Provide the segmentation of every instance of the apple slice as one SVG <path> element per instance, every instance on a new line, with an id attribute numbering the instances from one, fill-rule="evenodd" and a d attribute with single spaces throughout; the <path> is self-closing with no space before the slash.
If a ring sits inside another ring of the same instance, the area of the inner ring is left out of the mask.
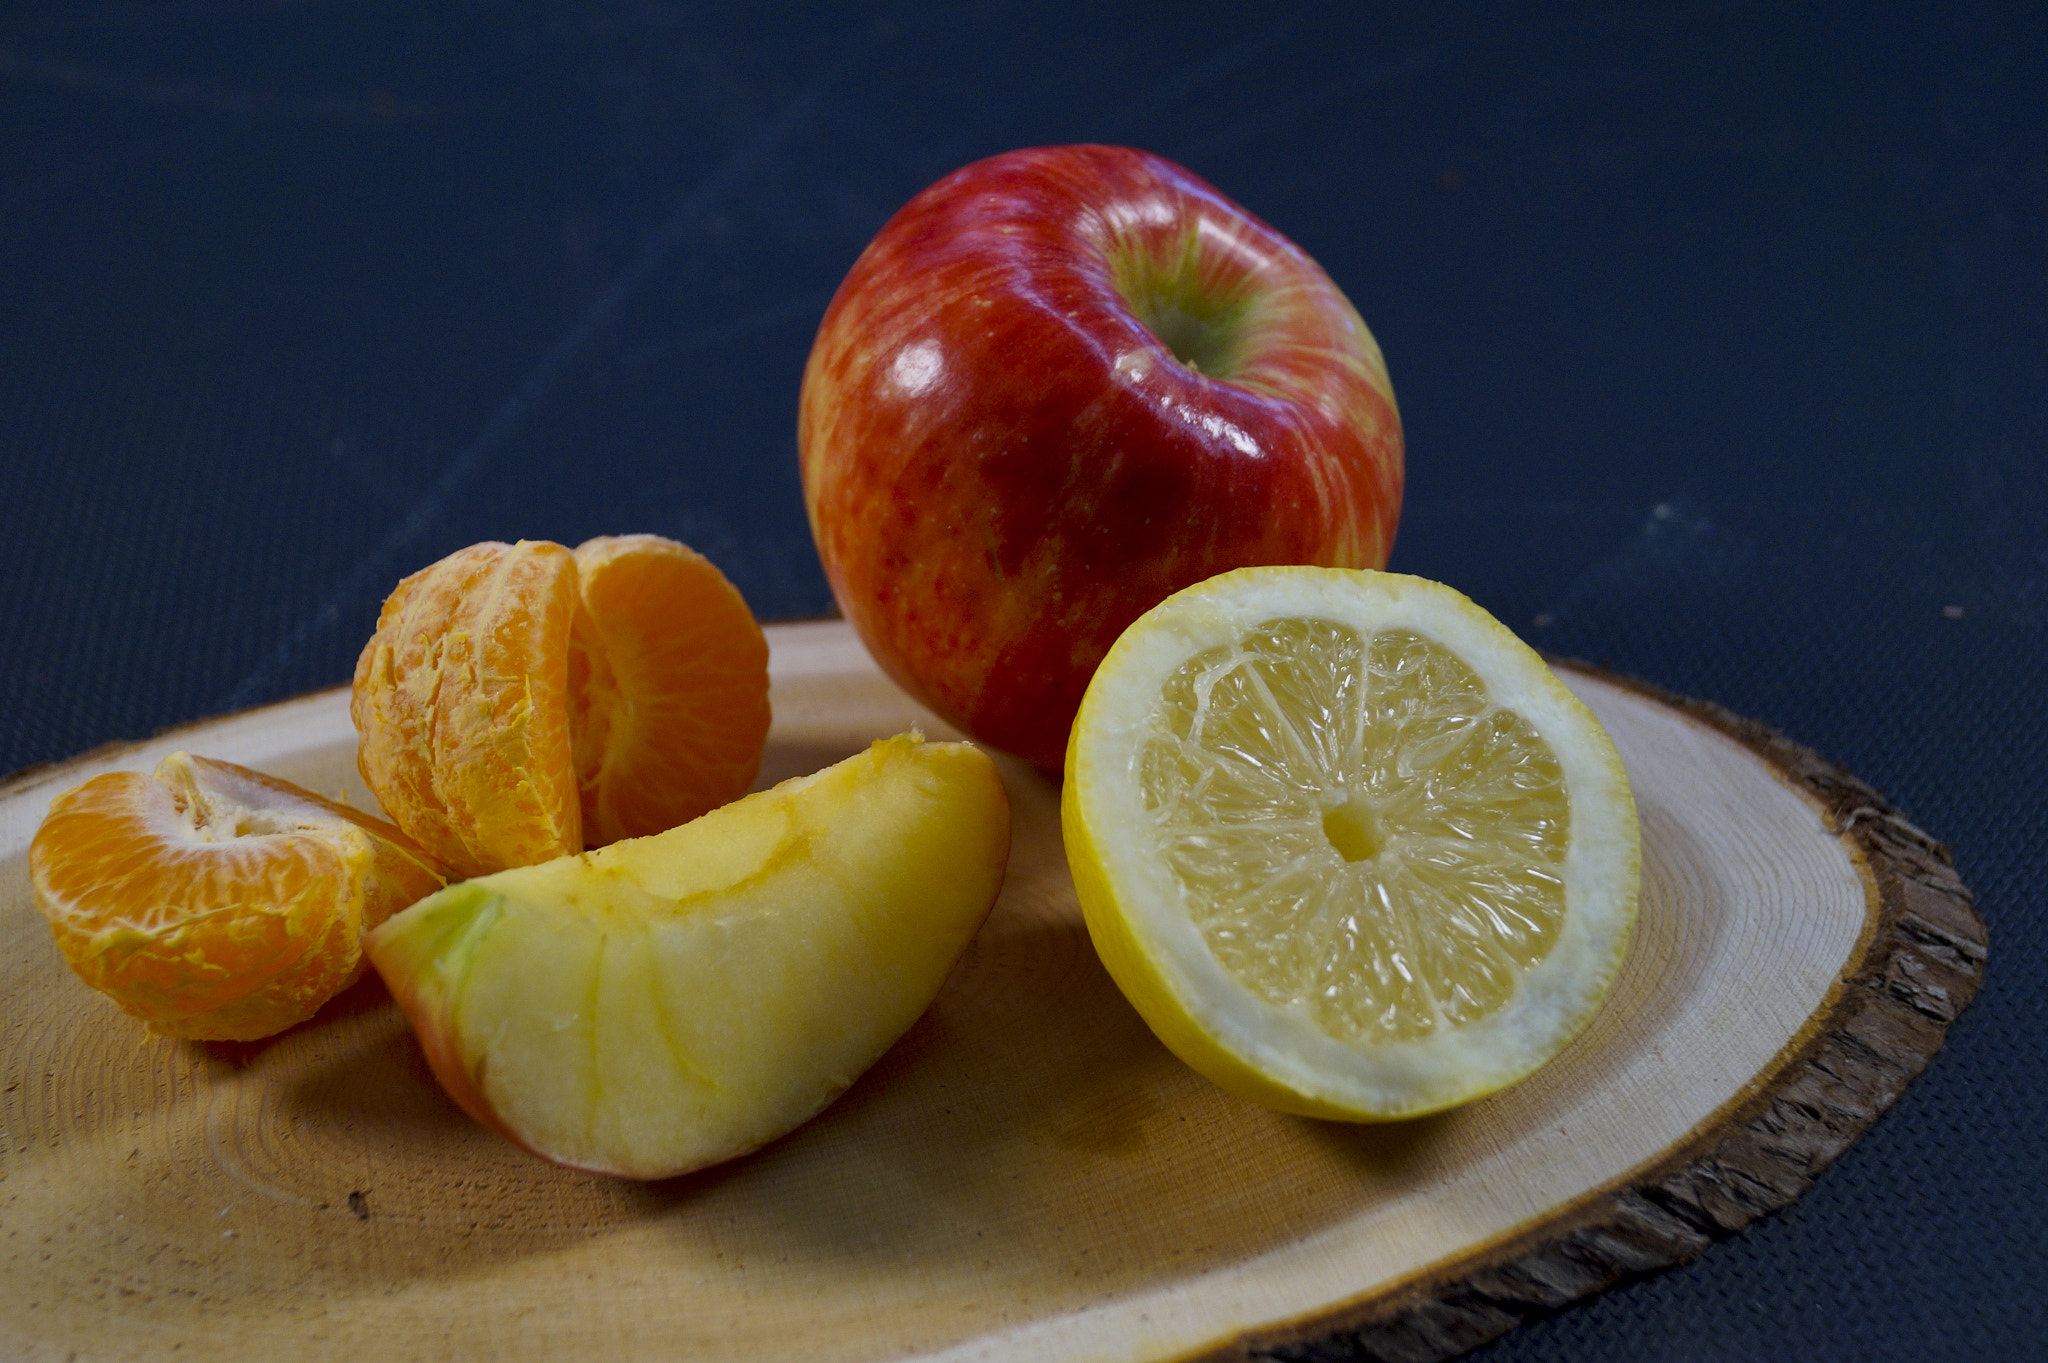
<path id="1" fill-rule="evenodd" d="M 369 955 L 413 1024 L 438 1079 L 464 1109 L 526 1150 L 571 1167 L 637 1178 L 669 1177 L 743 1154 L 787 1132 L 823 1108 L 887 1050 L 928 1006 L 995 901 L 1008 859 L 1008 799 L 992 761 L 973 746 L 900 735 L 814 774 L 747 797 L 668 832 L 453 885 L 390 919 L 366 940 Z"/>

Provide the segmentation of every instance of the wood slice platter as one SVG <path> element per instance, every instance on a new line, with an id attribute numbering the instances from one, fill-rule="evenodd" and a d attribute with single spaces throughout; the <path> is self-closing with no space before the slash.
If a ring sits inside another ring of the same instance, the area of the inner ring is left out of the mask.
<path id="1" fill-rule="evenodd" d="M 1013 858 L 999 906 L 930 1011 L 867 1076 L 816 1120 L 748 1158 L 681 1179 L 642 1185 L 571 1172 L 528 1157 L 472 1122 L 439 1092 L 403 1019 L 373 976 L 302 1026 L 261 1044 L 203 1044 L 157 1039 L 69 974 L 32 903 L 25 852 L 51 797 L 104 769 L 146 769 L 176 747 L 250 765 L 368 808 L 342 690 L 227 718 L 14 779 L 0 794 L 0 1359 L 739 1359 L 1445 1358 L 1616 1281 L 1667 1267 L 1797 1194 L 1900 1093 L 1977 987 L 1985 932 L 1943 849 L 1838 767 L 1729 713 L 1569 664 L 1559 670 L 1613 734 L 1634 782 L 1645 844 L 1642 913 L 1621 980 L 1590 1030 L 1530 1081 L 1459 1111 L 1407 1123 L 1362 1128 L 1280 1116 L 1227 1097 L 1156 1043 L 1100 968 L 1082 927 L 1060 845 L 1055 780 L 1004 761 L 1015 821 Z M 775 723 L 761 783 L 809 772 L 912 725 L 953 736 L 881 677 L 844 624 L 771 628 Z"/>

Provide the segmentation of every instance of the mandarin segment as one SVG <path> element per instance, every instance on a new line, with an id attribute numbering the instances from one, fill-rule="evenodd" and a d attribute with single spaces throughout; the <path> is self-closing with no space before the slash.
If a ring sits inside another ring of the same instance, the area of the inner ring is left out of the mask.
<path id="1" fill-rule="evenodd" d="M 472 545 L 403 580 L 387 600 L 357 666 L 350 711 L 360 738 L 358 770 L 387 813 L 418 841 L 466 877 L 582 851 L 581 809 L 571 760 L 569 655 L 572 628 L 579 608 L 575 559 L 557 543 L 523 541 Z"/>
<path id="2" fill-rule="evenodd" d="M 706 558 L 680 543 L 650 535 L 594 538 L 575 549 L 582 603 L 577 632 L 582 690 L 571 730 L 577 734 L 575 760 L 588 846 L 666 831 L 745 794 L 756 777 L 770 722 L 766 639 L 737 589 Z"/>
<path id="3" fill-rule="evenodd" d="M 152 777 L 133 772 L 104 774 L 57 798 L 30 847 L 33 891 L 60 951 L 80 978 L 164 1035 L 213 1040 L 254 1040 L 303 1021 L 363 972 L 362 934 L 447 882 L 444 868 L 397 828 L 278 780 L 232 764 L 178 752 L 162 760 Z"/>

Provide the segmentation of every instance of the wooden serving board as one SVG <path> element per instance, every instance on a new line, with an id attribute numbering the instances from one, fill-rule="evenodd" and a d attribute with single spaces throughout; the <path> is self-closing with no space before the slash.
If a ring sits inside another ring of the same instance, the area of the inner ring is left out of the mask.
<path id="1" fill-rule="evenodd" d="M 1645 844 L 1642 913 L 1622 977 L 1598 1020 L 1562 1057 L 1520 1086 L 1451 1114 L 1365 1128 L 1278 1116 L 1223 1095 L 1159 1047 L 1099 967 L 1080 921 L 1059 842 L 1056 781 L 1005 761 L 1016 828 L 1003 898 L 932 1009 L 868 1075 L 816 1120 L 749 1158 L 678 1180 L 642 1185 L 562 1170 L 521 1153 L 470 1121 L 437 1089 L 402 1018 L 374 976 L 286 1035 L 246 1046 L 159 1040 L 70 976 L 31 901 L 25 851 L 51 796 L 104 769 L 146 769 L 175 747 L 247 764 L 371 808 L 355 773 L 346 692 L 326 692 L 16 778 L 0 800 L 0 1359 L 762 1359 L 1232 1359 L 1322 1343 L 1341 1356 L 1442 1358 L 1620 1279 L 1666 1267 L 1795 1195 L 1901 1091 L 1977 987 L 1985 933 L 1943 850 L 1840 769 L 1719 709 L 1567 665 L 1561 673 L 1610 728 L 1634 780 Z M 882 679 L 843 624 L 772 628 L 775 723 L 761 783 L 811 771 L 915 723 L 935 738 L 949 731 Z"/>

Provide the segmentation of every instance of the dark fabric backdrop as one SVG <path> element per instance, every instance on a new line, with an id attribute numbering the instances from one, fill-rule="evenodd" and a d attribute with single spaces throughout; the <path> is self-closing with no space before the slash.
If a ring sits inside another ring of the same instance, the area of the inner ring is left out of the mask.
<path id="1" fill-rule="evenodd" d="M 718 560 L 765 618 L 830 608 L 797 492 L 793 409 L 802 360 L 829 293 L 872 232 L 913 192 L 964 161 L 1019 145 L 1088 140 L 1141 145 L 1187 164 L 1303 244 L 1347 290 L 1383 343 L 1407 424 L 1410 494 L 1393 566 L 1458 585 L 1544 649 L 1591 658 L 1764 719 L 1857 771 L 1953 848 L 1993 934 L 1987 985 L 1925 1077 L 1795 1205 L 1684 1267 L 1516 1333 L 1484 1359 L 2034 1359 L 2048 1346 L 2043 874 L 2048 814 L 2048 21 L 2030 4 L 1182 5 L 733 5 L 34 0 L 0 11 L 0 771 L 342 681 L 395 579 L 468 541 L 651 530 L 686 539 Z"/>

